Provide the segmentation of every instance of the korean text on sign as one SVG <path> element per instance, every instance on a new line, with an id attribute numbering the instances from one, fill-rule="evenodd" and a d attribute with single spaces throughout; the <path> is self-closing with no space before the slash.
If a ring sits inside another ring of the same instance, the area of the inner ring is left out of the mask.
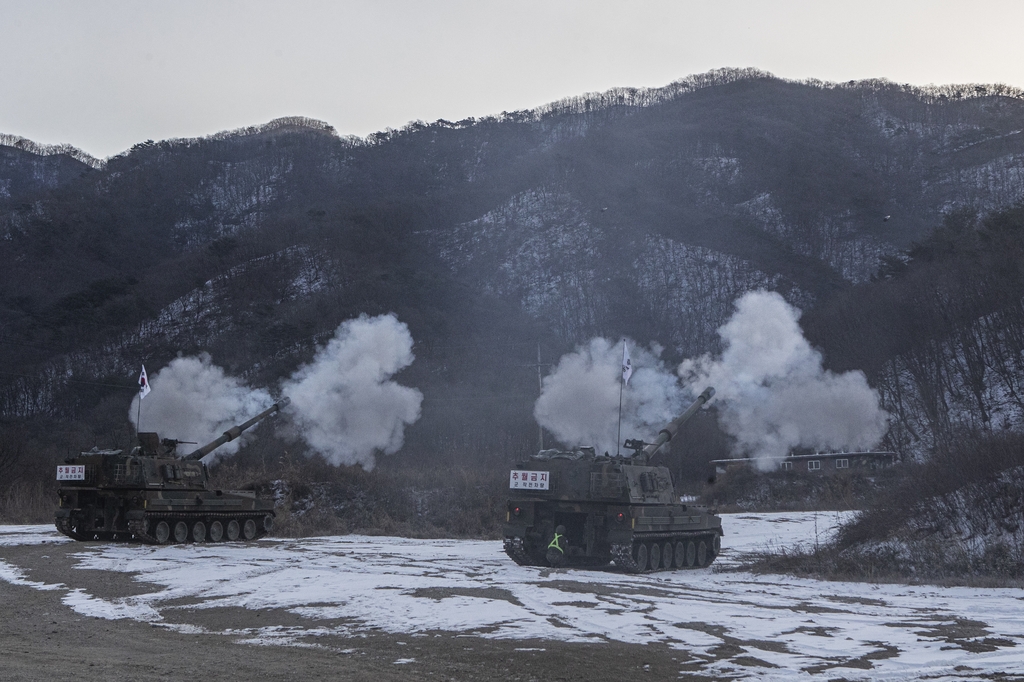
<path id="1" fill-rule="evenodd" d="M 85 480 L 85 465 L 61 465 L 57 467 L 57 473 L 56 480 Z"/>
<path id="2" fill-rule="evenodd" d="M 550 474 L 546 471 L 528 471 L 512 470 L 510 474 L 510 489 L 525 489 L 548 490 L 549 486 Z"/>

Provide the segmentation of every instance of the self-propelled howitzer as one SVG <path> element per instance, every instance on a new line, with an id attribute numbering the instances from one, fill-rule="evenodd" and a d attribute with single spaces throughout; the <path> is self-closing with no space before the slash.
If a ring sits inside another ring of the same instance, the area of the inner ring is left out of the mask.
<path id="1" fill-rule="evenodd" d="M 55 525 L 60 532 L 77 540 L 119 540 L 145 542 L 154 544 L 256 539 L 271 531 L 275 514 L 273 501 L 258 498 L 254 491 L 227 491 L 210 488 L 208 467 L 200 459 L 290 403 L 287 397 L 272 406 L 251 419 L 230 429 L 217 439 L 184 456 L 177 455 L 177 449 L 184 441 L 161 439 L 157 433 L 143 432 L 138 433 L 139 445 L 126 455 L 120 450 L 92 450 L 68 459 L 57 468 L 59 506 L 55 514 Z"/>
<path id="2" fill-rule="evenodd" d="M 544 450 L 512 469 L 504 545 L 506 553 L 520 565 L 547 565 L 546 551 L 559 525 L 562 556 L 557 557 L 568 565 L 597 566 L 613 561 L 625 572 L 637 573 L 646 571 L 705 567 L 721 552 L 722 520 L 706 507 L 682 503 L 666 466 L 649 466 L 649 461 L 714 394 L 714 388 L 707 388 L 685 412 L 660 431 L 653 443 L 627 439 L 625 445 L 634 452 L 627 456 L 597 455 L 593 448 L 582 448 L 572 451 Z"/>

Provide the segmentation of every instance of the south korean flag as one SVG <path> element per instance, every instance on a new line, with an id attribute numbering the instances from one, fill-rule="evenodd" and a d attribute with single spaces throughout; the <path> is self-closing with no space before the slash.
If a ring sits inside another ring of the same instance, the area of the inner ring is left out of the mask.
<path id="1" fill-rule="evenodd" d="M 622 371 L 622 380 L 624 385 L 628 385 L 628 382 L 633 372 L 630 355 L 624 339 L 623 348 Z"/>
<path id="2" fill-rule="evenodd" d="M 140 400 L 146 397 L 151 390 L 144 365 L 143 364 L 140 376 L 138 381 L 139 385 L 139 394 Z"/>

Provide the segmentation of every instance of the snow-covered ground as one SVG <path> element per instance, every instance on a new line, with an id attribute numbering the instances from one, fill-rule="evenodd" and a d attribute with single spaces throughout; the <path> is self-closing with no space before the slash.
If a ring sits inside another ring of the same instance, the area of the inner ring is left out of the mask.
<path id="1" fill-rule="evenodd" d="M 356 634 L 367 628 L 408 635 L 439 631 L 494 638 L 599 642 L 613 640 L 635 643 L 661 642 L 681 651 L 707 675 L 751 679 L 790 679 L 820 675 L 850 679 L 978 679 L 997 673 L 1024 674 L 1024 590 L 986 589 L 829 582 L 719 570 L 735 564 L 742 553 L 771 546 L 786 547 L 825 541 L 840 519 L 835 513 L 725 514 L 723 554 L 711 569 L 628 576 L 611 571 L 553 570 L 515 566 L 501 551 L 501 542 L 433 540 L 356 536 L 264 540 L 251 545 L 232 543 L 159 547 L 115 544 L 83 546 L 76 568 L 123 572 L 162 588 L 140 595 L 108 600 L 75 587 L 73 575 L 65 586 L 37 582 L 9 563 L 0 561 L 0 579 L 41 589 L 68 589 L 63 601 L 82 615 L 158 622 L 186 604 L 188 609 L 227 607 L 287 610 L 308 619 L 308 628 L 276 627 L 246 630 L 247 642 L 286 644 L 318 634 Z M 46 526 L 0 526 L 0 546 L 63 541 Z"/>

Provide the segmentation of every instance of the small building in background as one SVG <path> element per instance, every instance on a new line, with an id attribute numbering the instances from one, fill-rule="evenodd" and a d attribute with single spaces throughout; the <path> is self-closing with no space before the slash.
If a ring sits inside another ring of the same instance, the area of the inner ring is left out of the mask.
<path id="1" fill-rule="evenodd" d="M 892 466 L 895 462 L 895 452 L 845 452 L 843 453 L 822 453 L 794 455 L 783 457 L 757 458 L 739 458 L 712 460 L 711 464 L 715 467 L 716 474 L 720 476 L 741 468 L 758 471 L 757 462 L 773 462 L 776 466 L 766 471 L 787 471 L 808 476 L 840 474 L 846 472 L 854 472 L 867 473 Z"/>

